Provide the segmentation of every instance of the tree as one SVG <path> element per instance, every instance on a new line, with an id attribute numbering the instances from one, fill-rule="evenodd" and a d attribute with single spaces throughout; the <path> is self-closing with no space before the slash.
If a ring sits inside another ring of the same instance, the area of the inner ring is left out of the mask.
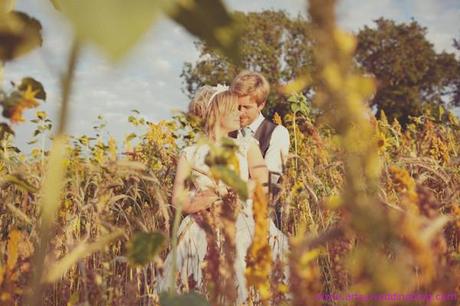
<path id="1" fill-rule="evenodd" d="M 457 69 L 456 76 L 457 76 L 454 83 L 454 96 L 453 94 L 454 105 L 459 106 L 460 104 L 460 61 L 457 65 Z M 453 45 L 455 49 L 459 51 L 460 53 L 460 39 L 454 39 Z"/>
<path id="2" fill-rule="evenodd" d="M 265 10 L 267 11 L 246 13 L 234 11 L 233 16 L 241 28 L 243 35 L 240 45 L 242 63 L 240 68 L 199 40 L 196 45 L 200 52 L 200 59 L 195 63 L 185 63 L 181 76 L 185 78 L 185 92 L 191 98 L 198 87 L 206 84 L 213 85 L 218 83 L 229 84 L 241 69 L 246 69 L 261 72 L 272 86 L 265 110 L 265 115 L 271 116 L 276 111 L 282 113 L 286 111 L 288 104 L 287 99 L 278 90 L 278 85 L 285 83 L 313 69 L 311 29 L 309 23 L 302 15 L 292 19 L 283 11 Z M 311 88 L 307 87 L 303 92 L 307 95 L 311 93 Z"/>
<path id="3" fill-rule="evenodd" d="M 458 63 L 454 54 L 444 52 L 438 53 L 434 51 L 433 44 L 426 39 L 426 28 L 422 27 L 415 21 L 398 24 L 391 20 L 381 18 L 375 21 L 376 28 L 365 27 L 357 34 L 358 42 L 356 60 L 359 66 L 366 72 L 374 75 L 378 81 L 377 91 L 371 105 L 376 107 L 378 111 L 383 110 L 390 119 L 396 118 L 404 125 L 407 121 L 409 116 L 420 115 L 425 104 L 444 104 L 459 105 L 459 100 L 454 98 L 452 94 L 455 80 L 458 69 Z"/>

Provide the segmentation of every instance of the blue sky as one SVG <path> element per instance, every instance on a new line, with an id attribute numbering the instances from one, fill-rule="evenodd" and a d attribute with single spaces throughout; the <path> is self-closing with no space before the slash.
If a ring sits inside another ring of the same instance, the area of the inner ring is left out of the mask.
<path id="1" fill-rule="evenodd" d="M 180 27 L 165 18 L 159 20 L 125 59 L 115 67 L 95 48 L 91 46 L 85 47 L 76 74 L 75 91 L 71 98 L 71 118 L 68 131 L 75 135 L 93 135 L 92 127 L 96 121 L 97 115 L 102 114 L 108 122 L 107 129 L 113 136 L 120 140 L 132 130 L 127 120 L 130 110 L 137 108 L 146 119 L 153 121 L 169 118 L 174 110 L 185 110 L 188 101 L 182 90 L 183 84 L 180 75 L 184 62 L 197 60 L 198 54 L 193 44 L 194 38 Z M 460 38 L 460 2 L 455 0 L 371 0 L 365 1 L 346 0 L 339 1 L 337 16 L 341 26 L 350 31 L 357 31 L 365 25 L 372 25 L 372 21 L 382 16 L 399 21 L 409 21 L 413 18 L 428 29 L 427 37 L 435 46 L 436 50 L 454 52 L 452 45 L 453 38 Z M 44 33 L 44 42 L 43 47 L 5 66 L 5 81 L 19 81 L 22 77 L 31 76 L 42 82 L 48 94 L 47 102 L 43 103 L 40 109 L 47 111 L 51 119 L 55 119 L 59 109 L 59 85 L 58 76 L 64 67 L 72 35 L 72 31 L 65 21 L 52 7 L 48 0 L 17 0 L 17 9 L 28 13 L 41 21 Z M 300 0 L 227 0 L 225 2 L 230 10 L 257 11 L 265 9 L 284 9 L 292 15 L 306 12 L 306 1 Z M 27 149 L 26 141 L 31 141 L 34 127 L 30 122 L 13 127 L 16 131 L 16 145 L 22 149 Z M 29 110 L 26 114 L 26 118 L 32 118 L 36 110 Z"/>

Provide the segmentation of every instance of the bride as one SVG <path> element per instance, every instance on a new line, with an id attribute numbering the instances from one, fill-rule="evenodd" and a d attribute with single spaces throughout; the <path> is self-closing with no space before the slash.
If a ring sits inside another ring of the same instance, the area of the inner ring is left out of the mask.
<path id="1" fill-rule="evenodd" d="M 220 89 L 211 96 L 205 118 L 205 129 L 207 142 L 198 143 L 185 148 L 182 153 L 178 163 L 172 197 L 172 204 L 176 207 L 182 207 L 182 211 L 187 215 L 182 221 L 178 231 L 176 260 L 177 274 L 173 276 L 173 257 L 171 252 L 166 258 L 163 269 L 164 273 L 159 282 L 159 290 L 164 291 L 169 289 L 174 282 L 179 285 L 179 289 L 186 290 L 203 288 L 203 266 L 208 249 L 206 232 L 200 225 L 200 215 L 211 208 L 222 204 L 222 198 L 227 192 L 227 186 L 221 181 L 216 182 L 210 174 L 210 170 L 205 161 L 208 154 L 213 146 L 220 146 L 225 142 L 233 141 L 236 147 L 237 166 L 233 170 L 239 173 L 241 179 L 245 182 L 249 182 L 249 178 L 266 186 L 268 179 L 268 171 L 256 140 L 251 136 L 231 140 L 227 137 L 229 132 L 240 129 L 240 124 L 238 106 L 238 97 L 229 91 Z M 240 200 L 241 208 L 236 219 L 235 225 L 236 229 L 234 271 L 235 277 L 234 282 L 236 287 L 238 304 L 244 303 L 248 295 L 244 273 L 246 265 L 245 257 L 247 250 L 251 244 L 254 231 L 254 222 L 252 214 L 252 200 Z M 272 249 L 272 257 L 277 258 L 284 257 L 287 250 L 287 239 L 270 220 L 270 242 Z M 192 180 L 191 187 L 185 183 Z"/>

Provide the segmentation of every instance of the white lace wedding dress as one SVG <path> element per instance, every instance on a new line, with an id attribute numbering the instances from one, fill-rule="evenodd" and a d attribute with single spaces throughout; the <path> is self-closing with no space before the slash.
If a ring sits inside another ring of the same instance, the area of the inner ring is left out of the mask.
<path id="1" fill-rule="evenodd" d="M 188 288 L 191 281 L 198 290 L 202 288 L 203 274 L 203 264 L 207 249 L 206 233 L 194 219 L 192 215 L 188 215 L 182 220 L 178 232 L 176 266 L 178 277 L 179 287 Z M 247 297 L 247 291 L 244 273 L 246 265 L 245 258 L 248 249 L 251 244 L 255 225 L 252 213 L 252 200 L 243 201 L 236 223 L 236 256 L 234 265 L 235 271 L 235 283 L 238 294 L 237 304 L 243 304 Z M 199 171 L 192 170 L 196 192 L 215 186 L 215 182 L 203 173 L 209 173 L 209 168 L 205 163 L 205 158 L 209 151 L 209 144 L 195 144 L 184 149 L 182 153 L 193 169 L 199 169 Z M 287 237 L 270 220 L 269 235 L 269 241 L 272 251 L 272 256 L 274 260 L 278 258 L 284 259 L 287 255 L 288 245 Z M 237 155 L 239 163 L 240 175 L 244 181 L 248 181 L 249 173 L 248 169 L 247 154 L 250 142 L 258 142 L 251 136 L 234 140 L 239 148 Z M 163 274 L 158 283 L 158 288 L 161 293 L 169 288 L 173 261 L 172 252 L 166 258 L 163 269 Z"/>

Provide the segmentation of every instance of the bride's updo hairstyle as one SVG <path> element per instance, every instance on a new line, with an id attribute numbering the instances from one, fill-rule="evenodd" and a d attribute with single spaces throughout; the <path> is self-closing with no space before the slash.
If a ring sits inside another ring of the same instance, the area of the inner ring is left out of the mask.
<path id="1" fill-rule="evenodd" d="M 238 110 L 238 96 L 234 93 L 228 90 L 215 94 L 215 95 L 210 102 L 206 115 L 205 131 L 209 136 L 213 136 L 218 125 L 222 117 L 228 114 Z"/>
<path id="2" fill-rule="evenodd" d="M 217 90 L 214 86 L 204 85 L 197 90 L 192 100 L 188 106 L 188 114 L 195 116 L 199 118 L 204 121 L 210 100 L 217 91 Z"/>

